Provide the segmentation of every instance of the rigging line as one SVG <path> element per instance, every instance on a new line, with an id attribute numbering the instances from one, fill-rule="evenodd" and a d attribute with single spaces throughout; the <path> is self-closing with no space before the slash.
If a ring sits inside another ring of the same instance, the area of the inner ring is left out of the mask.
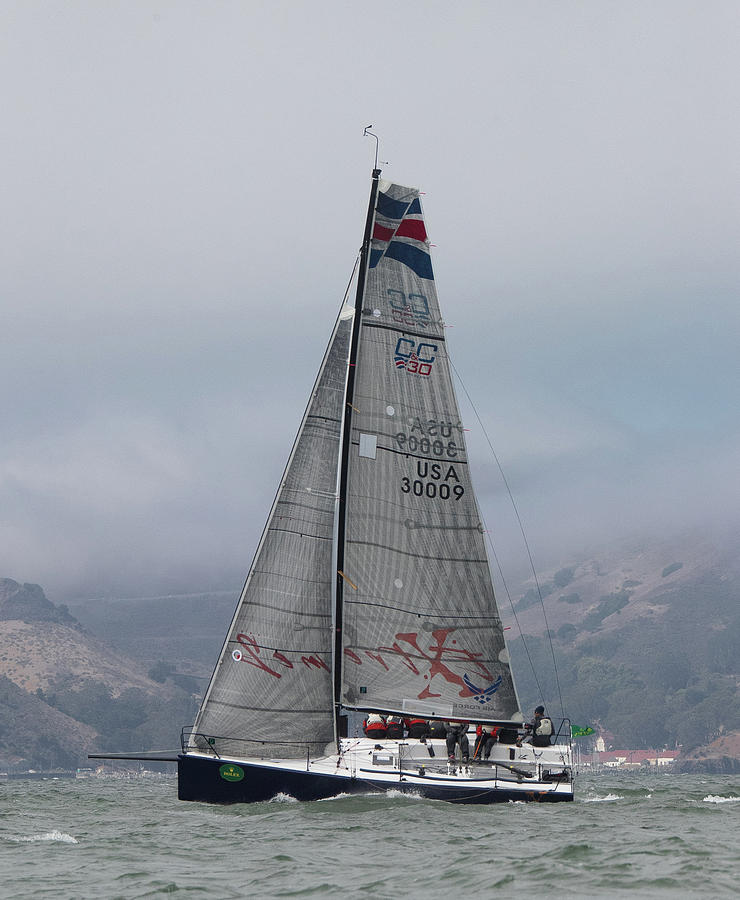
<path id="1" fill-rule="evenodd" d="M 552 661 L 562 718 L 565 718 L 562 694 L 553 644 L 543 598 L 531 551 L 519 512 L 507 479 L 487 432 L 467 389 L 457 369 L 451 359 L 448 360 L 468 400 L 496 463 L 516 517 L 522 537 L 534 579 L 542 610 Z"/>
<path id="2" fill-rule="evenodd" d="M 343 305 L 346 305 L 348 296 L 350 292 L 351 286 L 355 276 L 360 260 L 360 252 L 358 252 L 354 264 L 345 292 L 343 299 Z"/>
<path id="3" fill-rule="evenodd" d="M 539 695 L 542 696 L 542 691 L 534 664 L 517 615 L 500 560 L 496 551 L 484 518 L 481 516 L 486 532 L 486 536 L 502 582 L 506 595 L 510 604 L 512 613 L 533 675 Z"/>

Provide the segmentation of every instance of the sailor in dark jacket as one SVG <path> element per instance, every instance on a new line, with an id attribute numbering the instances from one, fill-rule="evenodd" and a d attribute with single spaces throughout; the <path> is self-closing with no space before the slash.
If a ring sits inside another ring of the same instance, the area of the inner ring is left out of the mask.
<path id="1" fill-rule="evenodd" d="M 526 727 L 531 733 L 530 741 L 532 746 L 541 747 L 550 746 L 553 732 L 553 724 L 551 719 L 545 715 L 544 706 L 541 705 L 535 708 L 534 717 L 532 723 Z"/>
<path id="2" fill-rule="evenodd" d="M 449 761 L 455 759 L 456 744 L 460 744 L 463 761 L 466 764 L 469 760 L 469 743 L 467 735 L 468 723 L 460 721 L 445 721 L 446 735 L 446 742 L 448 757 Z"/>
<path id="3" fill-rule="evenodd" d="M 432 720 L 430 724 L 429 731 L 430 736 L 434 738 L 444 738 L 446 735 L 446 730 L 444 721 L 440 720 Z"/>

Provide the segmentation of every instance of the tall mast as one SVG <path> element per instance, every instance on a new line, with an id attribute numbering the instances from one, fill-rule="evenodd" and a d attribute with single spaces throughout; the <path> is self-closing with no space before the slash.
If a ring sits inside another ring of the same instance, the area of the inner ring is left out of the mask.
<path id="1" fill-rule="evenodd" d="M 339 719 L 341 700 L 342 668 L 342 625 L 343 595 L 345 579 L 343 575 L 344 561 L 347 479 L 351 438 L 351 426 L 356 366 L 365 287 L 379 181 L 381 170 L 377 168 L 377 153 L 376 166 L 373 170 L 370 197 L 360 258 L 353 325 L 350 347 L 345 409 L 342 434 L 343 438 L 341 451 L 339 491 L 336 589 L 334 663 L 335 735 L 339 744 Z"/>

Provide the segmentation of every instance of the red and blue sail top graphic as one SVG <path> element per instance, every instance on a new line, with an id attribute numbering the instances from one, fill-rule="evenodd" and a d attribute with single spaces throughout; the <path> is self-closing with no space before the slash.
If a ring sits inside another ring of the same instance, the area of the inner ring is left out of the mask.
<path id="1" fill-rule="evenodd" d="M 409 200 L 395 199 L 388 193 L 379 190 L 377 197 L 375 221 L 371 245 L 369 266 L 374 269 L 383 258 L 393 259 L 409 267 L 418 277 L 433 280 L 433 275 L 426 231 L 418 196 Z"/>

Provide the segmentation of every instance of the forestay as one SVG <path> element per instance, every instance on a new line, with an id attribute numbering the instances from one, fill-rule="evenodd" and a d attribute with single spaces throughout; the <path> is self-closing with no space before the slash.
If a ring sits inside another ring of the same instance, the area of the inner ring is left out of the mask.
<path id="1" fill-rule="evenodd" d="M 342 641 L 342 701 L 347 707 L 417 712 L 423 715 L 506 722 L 521 720 L 492 586 L 481 518 L 472 489 L 463 430 L 454 390 L 418 191 L 381 180 L 377 200 L 360 329 L 352 407 L 345 534 Z"/>
<path id="2" fill-rule="evenodd" d="M 334 738 L 333 686 L 331 675 L 333 640 L 333 557 L 339 448 L 353 310 L 345 306 L 340 313 L 233 621 L 189 742 L 190 748 L 215 749 L 220 755 L 300 757 L 319 752 Z"/>

